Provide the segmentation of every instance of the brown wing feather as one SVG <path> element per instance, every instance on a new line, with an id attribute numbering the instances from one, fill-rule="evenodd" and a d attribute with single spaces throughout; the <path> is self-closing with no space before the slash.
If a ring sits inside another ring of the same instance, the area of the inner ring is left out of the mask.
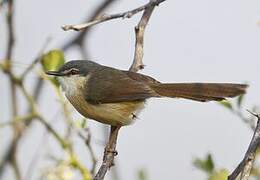
<path id="1" fill-rule="evenodd" d="M 144 83 L 149 85 L 154 84 L 160 84 L 160 82 L 153 78 L 149 76 L 139 73 L 128 71 L 121 71 L 124 73 L 130 78 L 136 81 Z"/>
<path id="2" fill-rule="evenodd" d="M 106 67 L 101 70 L 92 73 L 86 85 L 86 91 L 85 96 L 87 101 L 94 104 L 103 103 L 109 103 L 124 102 L 131 101 L 144 100 L 150 97 L 158 96 L 150 87 L 141 81 L 138 81 L 133 78 L 129 77 L 126 72 L 115 69 L 110 67 Z"/>
<path id="3" fill-rule="evenodd" d="M 241 84 L 219 83 L 175 83 L 165 84 L 158 81 L 148 76 L 137 73 L 127 71 L 123 71 L 108 67 L 104 67 L 104 68 L 95 72 L 92 72 L 88 81 L 86 84 L 86 89 L 85 98 L 88 102 L 96 104 L 101 103 L 107 103 L 126 102 L 133 101 L 144 100 L 151 97 L 177 97 L 199 101 L 203 102 L 212 100 L 217 101 L 225 99 L 227 97 L 233 97 L 245 93 L 247 85 Z"/>

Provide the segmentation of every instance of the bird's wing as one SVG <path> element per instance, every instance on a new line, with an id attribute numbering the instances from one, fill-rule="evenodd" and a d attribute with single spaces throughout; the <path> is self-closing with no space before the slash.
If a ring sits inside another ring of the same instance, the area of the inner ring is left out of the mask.
<path id="1" fill-rule="evenodd" d="M 86 84 L 85 100 L 89 102 L 94 104 L 105 103 L 111 103 L 122 102 L 133 101 L 144 100 L 148 98 L 158 96 L 158 94 L 150 88 L 148 84 L 145 83 L 145 76 L 143 80 L 141 75 L 132 75 L 134 74 L 129 75 L 127 71 L 123 71 L 108 67 L 104 67 L 102 70 L 96 71 L 90 74 L 90 77 Z"/>

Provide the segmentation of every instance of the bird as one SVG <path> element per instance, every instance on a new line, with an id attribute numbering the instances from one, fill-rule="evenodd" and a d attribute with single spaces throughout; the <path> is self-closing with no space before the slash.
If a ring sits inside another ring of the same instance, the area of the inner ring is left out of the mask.
<path id="1" fill-rule="evenodd" d="M 56 71 L 47 71 L 46 74 L 56 76 L 66 97 L 78 112 L 83 116 L 114 127 L 119 126 L 125 126 L 131 124 L 136 118 L 138 114 L 144 107 L 146 100 L 152 98 L 161 98 L 165 97 L 172 98 L 182 98 L 201 102 L 216 101 L 220 101 L 244 94 L 248 86 L 245 84 L 223 83 L 163 83 L 149 76 L 140 73 L 117 69 L 112 67 L 105 66 L 89 60 L 73 60 L 66 63 Z"/>

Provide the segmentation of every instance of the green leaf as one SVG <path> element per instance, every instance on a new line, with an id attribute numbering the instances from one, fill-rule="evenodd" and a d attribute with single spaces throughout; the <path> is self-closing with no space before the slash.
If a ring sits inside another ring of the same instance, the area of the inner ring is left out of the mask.
<path id="1" fill-rule="evenodd" d="M 237 104 L 238 108 L 241 108 L 242 103 L 244 99 L 244 95 L 240 95 L 237 99 Z"/>
<path id="2" fill-rule="evenodd" d="M 212 173 L 212 174 L 209 178 L 209 180 L 227 180 L 229 173 L 226 169 L 222 169 L 220 170 Z"/>
<path id="3" fill-rule="evenodd" d="M 143 169 L 142 169 L 138 171 L 138 180 L 148 180 L 146 171 Z"/>
<path id="4" fill-rule="evenodd" d="M 64 53 L 60 50 L 52 50 L 42 56 L 41 63 L 44 71 L 54 71 L 59 69 L 65 62 Z M 50 77 L 49 79 L 56 87 L 60 85 L 56 79 L 57 78 L 52 78 Z"/>
<path id="5" fill-rule="evenodd" d="M 65 60 L 63 52 L 60 50 L 52 50 L 42 56 L 41 63 L 43 67 L 44 70 L 47 71 L 54 70 L 52 71 L 57 70 L 65 63 Z"/>
<path id="6" fill-rule="evenodd" d="M 205 159 L 201 159 L 197 158 L 193 161 L 194 166 L 209 174 L 213 172 L 214 170 L 214 164 L 211 154 L 208 154 Z"/>
<path id="7" fill-rule="evenodd" d="M 218 102 L 219 104 L 226 108 L 230 110 L 233 110 L 233 107 L 231 103 L 229 102 L 231 101 L 225 100 Z"/>

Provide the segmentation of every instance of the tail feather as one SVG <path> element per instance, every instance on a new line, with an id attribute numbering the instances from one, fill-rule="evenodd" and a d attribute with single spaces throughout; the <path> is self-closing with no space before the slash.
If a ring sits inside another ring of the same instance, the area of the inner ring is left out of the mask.
<path id="1" fill-rule="evenodd" d="M 197 101 L 205 102 L 206 101 L 220 101 L 225 99 L 226 98 L 230 97 L 234 97 L 245 93 L 248 86 L 244 84 L 219 83 L 167 83 L 163 83 L 161 84 L 156 84 L 152 86 L 152 89 L 161 96 L 177 98 L 182 98 L 189 99 Z"/>

